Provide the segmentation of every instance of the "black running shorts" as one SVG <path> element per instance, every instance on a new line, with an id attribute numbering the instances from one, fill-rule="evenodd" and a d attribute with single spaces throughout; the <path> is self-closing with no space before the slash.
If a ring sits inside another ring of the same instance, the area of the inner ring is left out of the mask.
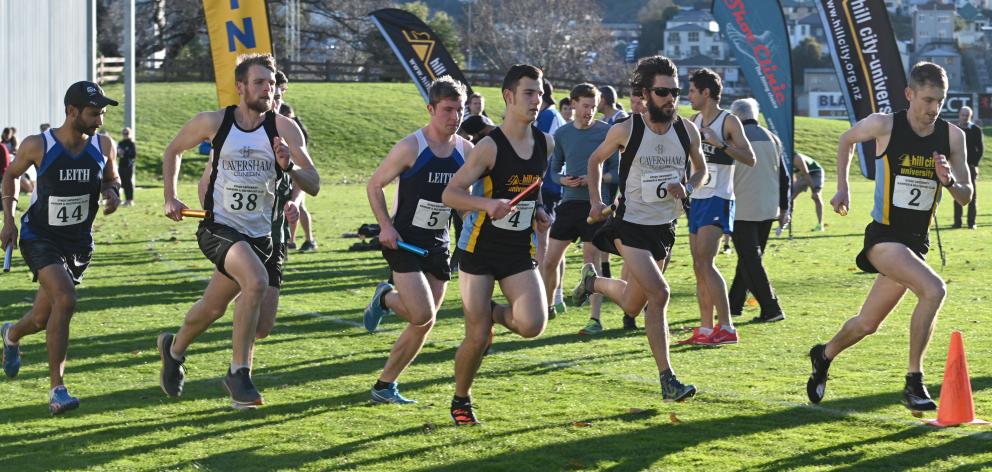
<path id="1" fill-rule="evenodd" d="M 218 271 L 231 278 L 224 268 L 224 262 L 227 254 L 231 247 L 237 243 L 243 241 L 247 243 L 264 266 L 274 252 L 271 235 L 255 238 L 247 236 L 228 226 L 204 220 L 200 224 L 196 234 L 199 247 L 204 255 L 214 264 Z"/>
<path id="2" fill-rule="evenodd" d="M 670 253 L 675 241 L 675 227 L 673 223 L 658 225 L 641 225 L 611 218 L 595 233 L 594 243 L 600 250 L 617 255 L 621 255 L 614 241 L 618 240 L 625 246 L 650 251 L 655 262 L 664 260 Z"/>
<path id="3" fill-rule="evenodd" d="M 451 280 L 451 271 L 449 263 L 449 253 L 446 248 L 439 248 L 436 250 L 431 250 L 426 256 L 422 257 L 404 250 L 394 250 L 383 247 L 382 253 L 392 271 L 396 273 L 406 273 L 421 272 L 425 274 L 429 274 L 439 280 L 446 281 Z"/>
<path id="4" fill-rule="evenodd" d="M 33 275 L 33 281 L 37 281 L 38 273 L 41 269 L 50 265 L 59 265 L 65 269 L 75 285 L 80 285 L 84 272 L 90 263 L 93 250 L 92 247 L 79 247 L 71 246 L 48 239 L 20 240 L 19 246 L 22 256 Z"/>
<path id="5" fill-rule="evenodd" d="M 524 253 L 515 255 L 503 254 L 489 254 L 471 253 L 457 248 L 456 253 L 458 258 L 460 271 L 474 275 L 491 275 L 497 281 L 525 271 L 532 270 L 536 267 L 536 263 L 529 253 Z"/>
<path id="6" fill-rule="evenodd" d="M 927 233 L 919 234 L 893 228 L 887 225 L 873 221 L 865 228 L 864 246 L 862 250 L 856 257 L 856 264 L 858 268 L 867 273 L 880 273 L 869 261 L 867 254 L 870 248 L 877 244 L 885 242 L 893 242 L 900 243 L 908 247 L 916 256 L 925 262 L 925 257 L 929 250 L 929 239 Z"/>
<path id="7" fill-rule="evenodd" d="M 271 256 L 265 261 L 265 267 L 268 274 L 269 281 L 268 285 L 277 289 L 282 287 L 284 266 L 288 256 L 288 252 L 286 243 L 282 243 L 275 246 Z"/>
<path id="8" fill-rule="evenodd" d="M 561 203 L 557 206 L 555 219 L 550 231 L 550 238 L 562 241 L 574 241 L 579 238 L 584 242 L 592 241 L 597 230 L 604 223 L 600 222 L 589 225 L 586 221 L 589 215 L 590 205 L 589 201 L 575 200 L 570 200 Z"/>

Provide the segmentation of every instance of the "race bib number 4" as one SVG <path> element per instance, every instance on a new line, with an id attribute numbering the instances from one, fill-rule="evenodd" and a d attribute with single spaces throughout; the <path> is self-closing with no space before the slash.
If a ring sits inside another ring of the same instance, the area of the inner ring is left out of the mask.
<path id="1" fill-rule="evenodd" d="M 925 211 L 930 211 L 934 201 L 937 190 L 937 182 L 933 180 L 897 175 L 894 181 L 894 187 L 892 201 L 894 206 L 905 209 Z"/>
<path id="2" fill-rule="evenodd" d="M 448 226 L 451 213 L 450 209 L 441 203 L 430 201 L 431 200 L 420 199 L 417 206 L 412 222 L 413 225 L 420 228 L 431 230 L 443 230 Z"/>
<path id="3" fill-rule="evenodd" d="M 649 203 L 670 200 L 671 198 L 667 189 L 667 185 L 671 183 L 677 183 L 680 179 L 679 173 L 675 171 L 644 173 L 641 177 L 641 196 L 643 201 Z"/>
<path id="4" fill-rule="evenodd" d="M 530 230 L 532 221 L 536 207 L 536 201 L 522 201 L 516 205 L 516 211 L 498 220 L 493 220 L 492 223 L 495 227 L 512 231 L 523 231 Z"/>
<path id="5" fill-rule="evenodd" d="M 224 195 L 225 209 L 230 212 L 235 213 L 248 213 L 258 211 L 261 203 L 262 189 L 255 186 L 240 184 L 229 184 L 224 190 Z"/>
<path id="6" fill-rule="evenodd" d="M 50 196 L 48 200 L 48 224 L 51 226 L 67 226 L 81 223 L 88 219 L 90 203 L 90 195 L 81 195 L 79 196 L 68 196 L 64 197 L 56 196 Z"/>

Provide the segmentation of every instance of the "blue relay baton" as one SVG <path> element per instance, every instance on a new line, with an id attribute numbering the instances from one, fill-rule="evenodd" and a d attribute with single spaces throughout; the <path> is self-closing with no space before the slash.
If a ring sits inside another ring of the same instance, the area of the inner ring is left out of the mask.
<path id="1" fill-rule="evenodd" d="M 402 241 L 397 241 L 397 245 L 399 248 L 407 251 L 422 257 L 424 257 L 428 254 L 427 250 L 407 243 Z"/>
<path id="2" fill-rule="evenodd" d="M 10 272 L 12 259 L 13 249 L 13 244 L 12 242 L 7 245 L 5 252 L 3 267 L 3 272 Z"/>

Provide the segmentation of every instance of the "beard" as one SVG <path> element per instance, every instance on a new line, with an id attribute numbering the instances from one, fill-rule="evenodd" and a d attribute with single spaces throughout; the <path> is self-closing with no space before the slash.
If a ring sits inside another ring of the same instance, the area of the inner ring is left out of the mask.
<path id="1" fill-rule="evenodd" d="M 667 123 L 673 120 L 675 115 L 675 110 L 674 105 L 671 111 L 666 111 L 664 107 L 659 107 L 655 106 L 652 100 L 647 100 L 646 103 L 650 121 L 657 123 Z"/>
<path id="2" fill-rule="evenodd" d="M 259 113 L 264 113 L 270 111 L 272 105 L 272 101 L 262 98 L 260 98 L 255 100 L 247 101 L 246 106 L 247 104 L 248 108 Z"/>
<path id="3" fill-rule="evenodd" d="M 91 137 L 95 135 L 97 131 L 98 127 L 88 126 L 83 120 L 77 119 L 72 123 L 72 127 L 74 131 Z"/>

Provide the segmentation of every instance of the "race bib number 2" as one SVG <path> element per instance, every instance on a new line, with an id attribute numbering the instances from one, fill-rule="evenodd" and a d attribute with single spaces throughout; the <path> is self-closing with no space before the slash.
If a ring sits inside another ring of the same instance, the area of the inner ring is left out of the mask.
<path id="1" fill-rule="evenodd" d="M 90 196 L 88 195 L 62 197 L 58 196 L 50 196 L 48 200 L 48 224 L 51 226 L 67 226 L 81 223 L 88 219 L 90 203 Z"/>
<path id="2" fill-rule="evenodd" d="M 933 180 L 897 175 L 894 180 L 894 188 L 892 201 L 894 206 L 905 209 L 925 211 L 930 211 L 932 207 L 937 190 L 937 182 Z"/>
<path id="3" fill-rule="evenodd" d="M 516 211 L 511 213 L 499 220 L 492 220 L 492 224 L 496 227 L 506 230 L 515 231 L 521 231 L 530 230 L 532 221 L 536 207 L 536 201 L 522 201 L 516 205 Z"/>
<path id="4" fill-rule="evenodd" d="M 671 183 L 677 183 L 680 179 L 679 173 L 675 171 L 664 172 L 644 173 L 641 177 L 641 192 L 642 200 L 648 203 L 668 200 L 671 198 L 667 189 L 667 185 Z"/>
<path id="5" fill-rule="evenodd" d="M 413 225 L 420 228 L 431 230 L 444 230 L 448 225 L 451 213 L 450 209 L 441 203 L 430 201 L 431 200 L 420 199 L 412 221 Z"/>

